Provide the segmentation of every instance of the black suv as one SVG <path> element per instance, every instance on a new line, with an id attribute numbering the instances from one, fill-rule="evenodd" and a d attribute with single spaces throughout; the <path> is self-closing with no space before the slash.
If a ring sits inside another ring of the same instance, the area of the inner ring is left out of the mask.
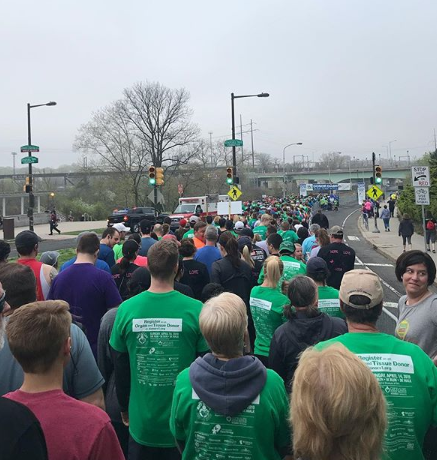
<path id="1" fill-rule="evenodd" d="M 113 226 L 114 224 L 122 222 L 125 226 L 130 227 L 130 231 L 133 233 L 138 233 L 140 230 L 139 222 L 143 220 L 148 220 L 153 225 L 156 223 L 161 223 L 162 225 L 163 219 L 169 214 L 161 214 L 155 217 L 155 213 L 153 207 L 134 207 L 134 208 L 115 211 L 112 215 L 107 218 L 108 226 Z"/>

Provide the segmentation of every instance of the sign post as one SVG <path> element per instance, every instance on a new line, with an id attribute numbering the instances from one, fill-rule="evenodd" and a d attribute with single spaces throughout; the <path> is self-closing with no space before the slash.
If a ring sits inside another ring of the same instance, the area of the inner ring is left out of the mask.
<path id="1" fill-rule="evenodd" d="M 430 185 L 430 181 L 429 166 L 412 166 L 412 182 L 415 189 L 415 205 L 421 205 L 422 209 L 422 218 L 424 241 L 425 252 L 427 251 L 426 238 L 426 232 L 425 205 L 430 205 L 429 189 Z"/>

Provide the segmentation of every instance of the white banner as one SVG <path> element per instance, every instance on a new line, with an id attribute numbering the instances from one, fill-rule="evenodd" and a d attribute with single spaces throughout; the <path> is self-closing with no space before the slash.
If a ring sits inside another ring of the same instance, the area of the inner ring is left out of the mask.
<path id="1" fill-rule="evenodd" d="M 218 202 L 217 205 L 217 214 L 220 215 L 236 214 L 238 215 L 242 214 L 242 201 L 234 201 L 232 202 Z"/>
<path id="2" fill-rule="evenodd" d="M 363 202 L 364 202 L 366 193 L 365 187 L 365 183 L 358 183 L 358 187 L 357 191 L 358 195 L 358 202 L 361 206 Z"/>
<path id="3" fill-rule="evenodd" d="M 338 190 L 341 191 L 349 191 L 353 188 L 351 188 L 351 183 L 349 182 L 345 183 L 338 183 Z"/>
<path id="4" fill-rule="evenodd" d="M 299 191 L 300 196 L 306 197 L 307 195 L 307 184 L 300 184 L 300 193 Z"/>

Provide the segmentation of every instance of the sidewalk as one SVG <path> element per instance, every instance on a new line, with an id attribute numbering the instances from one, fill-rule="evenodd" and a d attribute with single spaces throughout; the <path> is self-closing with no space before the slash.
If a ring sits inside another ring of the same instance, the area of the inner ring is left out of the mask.
<path id="1" fill-rule="evenodd" d="M 398 234 L 399 221 L 397 217 L 391 218 L 390 221 L 390 232 L 385 232 L 382 219 L 377 219 L 377 223 L 380 233 L 371 233 L 374 228 L 374 219 L 369 219 L 369 230 L 365 229 L 360 213 L 358 212 L 359 217 L 357 220 L 357 225 L 363 237 L 371 244 L 372 244 L 374 249 L 394 262 L 396 262 L 397 258 L 401 255 L 403 251 L 402 238 Z M 412 237 L 412 249 L 424 251 L 425 249 L 424 237 L 415 233 Z M 428 253 L 437 265 L 437 254 L 428 251 Z"/>
<path id="2" fill-rule="evenodd" d="M 69 232 L 91 230 L 106 228 L 107 224 L 106 220 L 101 221 L 92 221 L 60 222 L 58 227 L 61 232 L 59 235 L 56 231 L 53 235 L 49 235 L 50 230 L 49 223 L 34 226 L 35 233 L 43 240 L 51 240 L 55 241 L 71 239 L 75 238 L 75 235 L 69 235 L 65 233 Z M 15 236 L 22 231 L 29 229 L 26 227 L 17 227 L 15 230 Z M 3 239 L 3 230 L 0 230 L 0 239 Z"/>

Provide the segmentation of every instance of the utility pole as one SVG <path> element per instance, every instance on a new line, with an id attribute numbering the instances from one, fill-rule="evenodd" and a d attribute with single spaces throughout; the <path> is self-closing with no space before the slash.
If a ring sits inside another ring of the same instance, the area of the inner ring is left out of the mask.
<path id="1" fill-rule="evenodd" d="M 242 142 L 243 140 L 243 133 L 242 126 L 243 128 L 242 120 L 242 116 L 240 113 L 240 138 Z M 241 156 L 242 166 L 244 162 L 244 155 L 243 146 L 241 146 Z"/>
<path id="2" fill-rule="evenodd" d="M 376 156 L 374 152 L 372 152 L 372 171 L 373 181 L 373 185 L 375 185 L 375 172 L 376 160 Z M 377 208 L 375 204 L 374 211 L 374 225 L 375 227 L 372 233 L 380 233 L 380 232 L 377 225 L 377 212 L 376 214 Z M 376 199 L 375 202 L 376 204 Z"/>
<path id="3" fill-rule="evenodd" d="M 253 136 L 253 122 L 251 118 L 250 122 L 251 128 L 251 147 L 252 161 L 252 165 L 253 169 L 255 168 L 254 153 Z"/>
<path id="4" fill-rule="evenodd" d="M 13 157 L 13 174 L 15 177 L 16 173 L 16 158 L 17 152 L 11 152 L 11 153 Z"/>
<path id="5" fill-rule="evenodd" d="M 213 132 L 209 132 L 210 138 L 210 143 L 211 159 L 211 167 L 215 166 L 214 165 L 213 158 L 213 153 L 212 136 Z"/>

